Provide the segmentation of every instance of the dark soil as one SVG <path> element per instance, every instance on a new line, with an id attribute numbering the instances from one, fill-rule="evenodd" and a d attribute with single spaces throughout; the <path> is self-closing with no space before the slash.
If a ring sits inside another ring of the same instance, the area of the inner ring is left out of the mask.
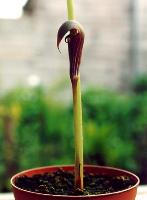
<path id="1" fill-rule="evenodd" d="M 59 170 L 53 173 L 49 173 L 39 174 L 33 175 L 32 177 L 22 176 L 16 179 L 15 182 L 16 186 L 23 189 L 34 192 L 47 194 L 62 195 L 92 195 L 109 193 L 119 191 L 130 187 L 134 185 L 134 181 L 128 177 L 126 176 L 109 176 L 105 174 L 94 174 L 92 173 L 88 174 L 84 173 L 84 191 L 76 190 L 75 191 L 74 184 L 74 174 L 71 172 L 64 171 L 60 168 Z"/>

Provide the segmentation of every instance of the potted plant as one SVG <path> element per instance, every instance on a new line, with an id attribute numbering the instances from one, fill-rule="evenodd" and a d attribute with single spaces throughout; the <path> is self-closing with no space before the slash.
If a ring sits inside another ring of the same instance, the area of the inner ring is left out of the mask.
<path id="1" fill-rule="evenodd" d="M 69 166 L 53 166 L 37 168 L 24 171 L 19 173 L 15 175 L 11 178 L 11 182 L 14 194 L 16 200 L 54 200 L 63 199 L 68 200 L 75 199 L 106 200 L 134 200 L 137 192 L 137 187 L 139 184 L 139 179 L 136 175 L 124 170 L 115 168 L 108 167 L 87 165 L 83 165 L 83 151 L 82 116 L 81 96 L 79 67 L 80 65 L 82 52 L 84 40 L 84 32 L 82 26 L 78 22 L 74 20 L 73 0 L 67 0 L 68 16 L 69 20 L 62 24 L 58 31 L 57 38 L 57 46 L 59 49 L 59 45 L 64 36 L 69 32 L 69 33 L 65 38 L 65 40 L 68 44 L 69 57 L 70 65 L 70 77 L 72 86 L 73 98 L 74 121 L 75 143 L 75 165 Z"/>

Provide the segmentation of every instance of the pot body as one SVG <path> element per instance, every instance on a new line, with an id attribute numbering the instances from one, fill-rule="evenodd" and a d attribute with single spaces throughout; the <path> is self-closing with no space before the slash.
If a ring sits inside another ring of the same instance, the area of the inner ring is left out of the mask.
<path id="1" fill-rule="evenodd" d="M 19 188 L 15 185 L 15 181 L 17 177 L 25 175 L 30 176 L 34 175 L 35 174 L 41 174 L 47 172 L 52 172 L 56 171 L 60 168 L 67 171 L 72 171 L 74 170 L 74 166 L 53 166 L 37 168 L 24 171 L 19 173 L 15 175 L 11 178 L 11 184 L 13 189 L 14 197 L 15 195 L 15 200 L 73 200 L 101 200 L 135 200 L 136 195 L 137 191 L 137 187 L 139 184 L 139 178 L 134 174 L 130 172 L 121 169 L 109 167 L 97 166 L 89 165 L 85 165 L 84 167 L 84 171 L 90 173 L 104 173 L 110 175 L 116 175 L 121 176 L 126 175 L 130 177 L 134 180 L 134 184 L 135 185 L 130 188 L 117 192 L 106 194 L 97 195 L 79 196 L 58 195 L 53 195 L 37 193 L 24 190 Z"/>

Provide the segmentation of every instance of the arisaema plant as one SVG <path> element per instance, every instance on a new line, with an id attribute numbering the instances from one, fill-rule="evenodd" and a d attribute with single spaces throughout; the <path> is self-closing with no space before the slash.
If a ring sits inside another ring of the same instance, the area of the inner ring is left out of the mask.
<path id="1" fill-rule="evenodd" d="M 57 46 L 59 49 L 59 45 L 62 39 L 65 37 L 65 41 L 68 45 L 68 49 L 69 57 L 70 68 L 69 73 L 72 87 L 73 99 L 74 123 L 75 146 L 75 189 L 83 191 L 83 139 L 82 118 L 82 110 L 81 95 L 80 76 L 80 72 L 79 70 L 81 61 L 83 45 L 84 43 L 84 33 L 83 28 L 80 23 L 75 20 L 73 0 L 67 0 L 68 20 L 62 24 L 58 31 L 57 38 Z"/>

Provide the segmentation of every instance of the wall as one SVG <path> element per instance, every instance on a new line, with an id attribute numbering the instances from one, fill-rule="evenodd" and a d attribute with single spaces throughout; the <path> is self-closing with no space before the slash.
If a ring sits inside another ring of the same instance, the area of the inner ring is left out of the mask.
<path id="1" fill-rule="evenodd" d="M 147 15 L 147 2 L 144 0 L 140 0 L 138 9 L 139 13 L 139 31 L 140 39 L 139 43 L 140 47 L 139 54 L 139 69 L 137 72 L 132 61 L 132 37 L 134 37 L 132 33 L 132 7 L 132 0 L 102 0 L 82 0 L 84 1 L 75 0 L 76 19 L 81 22 L 85 29 L 86 38 L 85 43 L 83 59 L 81 67 L 81 77 L 83 85 L 105 86 L 110 88 L 119 89 L 125 89 L 129 87 L 131 80 L 138 71 L 141 72 L 147 71 L 146 63 L 147 45 L 146 31 Z M 58 28 L 67 18 L 66 15 L 66 4 L 65 0 L 56 0 L 52 1 L 44 0 L 34 0 L 34 8 L 32 13 L 25 13 L 21 19 L 17 20 L 0 20 L 0 87 L 3 89 L 7 89 L 18 84 L 27 84 L 27 80 L 30 75 L 34 74 L 39 76 L 43 84 L 48 85 L 52 84 L 56 80 L 58 80 L 68 76 L 68 68 L 67 49 L 65 44 L 61 45 L 62 54 L 60 55 L 56 48 L 56 36 Z"/>

